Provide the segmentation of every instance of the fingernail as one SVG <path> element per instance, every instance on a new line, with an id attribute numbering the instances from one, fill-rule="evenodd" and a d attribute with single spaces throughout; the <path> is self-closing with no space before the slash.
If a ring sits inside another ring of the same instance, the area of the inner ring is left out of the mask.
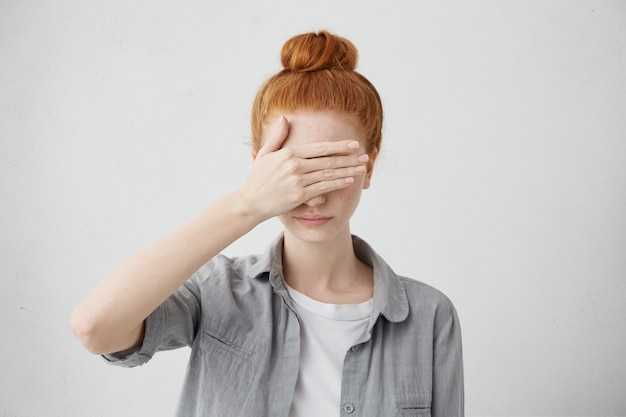
<path id="1" fill-rule="evenodd" d="M 346 177 L 348 178 L 344 178 L 346 179 L 344 180 L 346 184 L 350 184 L 354 183 L 354 178 L 352 177 Z"/>
<path id="2" fill-rule="evenodd" d="M 369 156 L 368 154 L 365 154 L 361 155 L 356 159 L 360 162 L 367 162 L 369 160 Z"/>
<path id="3" fill-rule="evenodd" d="M 361 165 L 362 166 L 359 166 L 355 167 L 355 172 L 362 173 L 366 172 L 366 167 Z"/>
<path id="4" fill-rule="evenodd" d="M 348 143 L 348 149 L 358 149 L 360 147 L 360 143 L 357 141 L 353 141 Z"/>

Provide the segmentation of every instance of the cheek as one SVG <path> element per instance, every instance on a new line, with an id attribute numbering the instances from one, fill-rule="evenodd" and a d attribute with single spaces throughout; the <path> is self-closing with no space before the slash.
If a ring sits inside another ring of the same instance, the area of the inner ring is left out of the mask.
<path id="1" fill-rule="evenodd" d="M 346 208 L 351 208 L 353 209 L 357 206 L 360 199 L 362 185 L 360 181 L 351 186 L 340 190 L 334 191 L 327 196 L 336 204 Z"/>

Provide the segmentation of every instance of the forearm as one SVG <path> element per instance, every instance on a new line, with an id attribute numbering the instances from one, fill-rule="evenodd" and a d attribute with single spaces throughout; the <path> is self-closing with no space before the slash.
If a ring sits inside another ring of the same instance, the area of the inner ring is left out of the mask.
<path id="1" fill-rule="evenodd" d="M 143 321 L 201 266 L 237 239 L 248 232 L 264 219 L 256 217 L 248 211 L 243 200 L 236 192 L 224 197 L 176 230 L 128 259 L 111 272 L 84 301 L 77 306 L 72 315 L 72 330 L 81 341 L 92 353 L 108 353 L 125 349 L 137 344 L 142 337 Z"/>

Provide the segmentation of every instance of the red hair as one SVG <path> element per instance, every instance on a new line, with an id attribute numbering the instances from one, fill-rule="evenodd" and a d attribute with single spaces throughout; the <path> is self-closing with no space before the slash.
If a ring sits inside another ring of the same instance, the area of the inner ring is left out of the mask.
<path id="1" fill-rule="evenodd" d="M 355 71 L 359 54 L 353 43 L 348 40 L 325 31 L 298 35 L 288 40 L 284 45 L 281 52 L 281 60 L 283 69 L 268 79 L 259 90 L 254 101 L 252 111 L 252 136 L 253 154 L 260 149 L 264 122 L 272 112 L 312 111 L 329 110 L 348 113 L 356 117 L 365 134 L 365 147 L 372 160 L 377 156 L 382 138 L 383 113 L 381 100 L 374 86 L 363 76 Z"/>

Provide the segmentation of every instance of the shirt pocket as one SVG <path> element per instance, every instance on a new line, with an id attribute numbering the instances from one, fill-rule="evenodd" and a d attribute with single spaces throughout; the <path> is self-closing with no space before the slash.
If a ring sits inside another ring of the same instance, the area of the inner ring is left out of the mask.
<path id="1" fill-rule="evenodd" d="M 237 372 L 243 372 L 247 373 L 251 372 L 251 364 L 250 364 L 252 352 L 244 347 L 221 335 L 202 329 L 200 339 L 200 351 L 202 355 L 207 355 L 202 359 L 212 365 L 220 365 L 224 371 Z"/>
<path id="2" fill-rule="evenodd" d="M 432 397 L 430 394 L 426 394 L 416 393 L 418 394 L 404 395 L 396 397 L 396 417 L 431 417 L 431 407 Z"/>
<path id="3" fill-rule="evenodd" d="M 225 333 L 210 331 L 206 329 L 201 329 L 198 335 L 197 345 L 193 357 L 191 365 L 188 370 L 196 388 L 209 398 L 218 398 L 223 402 L 234 404 L 240 404 L 245 402 L 245 397 L 249 391 L 254 377 L 254 368 L 252 364 L 253 353 L 242 344 L 225 337 Z"/>

